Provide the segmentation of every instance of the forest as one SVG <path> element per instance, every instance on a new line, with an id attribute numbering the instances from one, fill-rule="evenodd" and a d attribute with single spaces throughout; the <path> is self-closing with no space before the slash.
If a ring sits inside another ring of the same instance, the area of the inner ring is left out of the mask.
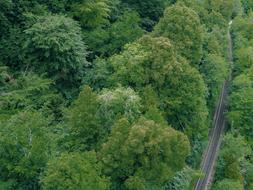
<path id="1" fill-rule="evenodd" d="M 212 127 L 212 120 L 224 81 L 232 74 L 226 113 L 227 123 L 215 169 L 215 173 L 211 190 L 253 190 L 253 0 L 0 0 L 0 190 L 192 190 L 198 178 L 203 176 L 200 167 L 201 160 L 208 143 L 208 134 Z M 233 64 L 228 60 L 228 32 L 231 32 L 233 48 Z M 231 29 L 228 25 L 233 20 Z"/>

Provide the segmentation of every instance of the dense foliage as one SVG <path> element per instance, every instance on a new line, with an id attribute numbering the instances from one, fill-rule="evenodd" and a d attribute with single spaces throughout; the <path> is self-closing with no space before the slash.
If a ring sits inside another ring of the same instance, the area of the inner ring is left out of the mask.
<path id="1" fill-rule="evenodd" d="M 227 116 L 229 123 L 229 130 L 225 137 L 224 137 L 218 162 L 215 180 L 216 182 L 213 189 L 244 189 L 248 190 L 252 189 L 252 145 L 253 140 L 252 131 L 252 113 L 253 109 L 252 88 L 252 46 L 251 42 L 252 38 L 251 32 L 252 22 L 252 15 L 250 9 L 250 1 L 242 1 L 244 8 L 244 15 L 240 15 L 234 19 L 232 26 L 233 48 L 234 53 L 233 74 L 233 79 L 230 91 L 231 93 L 229 97 L 229 109 Z"/>
<path id="2" fill-rule="evenodd" d="M 230 70 L 230 64 L 227 58 L 228 40 L 228 22 L 233 19 L 232 31 L 234 57 L 233 78 L 227 116 L 229 123 L 228 131 L 223 140 L 217 166 L 213 189 L 217 190 L 226 189 L 251 190 L 253 186 L 253 165 L 252 161 L 253 129 L 253 46 L 252 32 L 253 26 L 253 2 L 249 0 L 191 0 L 60 0 L 0 0 L 0 189 L 7 190 L 131 190 L 189 190 L 194 186 L 196 179 L 203 175 L 198 171 L 203 151 L 206 147 L 212 117 L 223 83 L 228 77 Z"/>

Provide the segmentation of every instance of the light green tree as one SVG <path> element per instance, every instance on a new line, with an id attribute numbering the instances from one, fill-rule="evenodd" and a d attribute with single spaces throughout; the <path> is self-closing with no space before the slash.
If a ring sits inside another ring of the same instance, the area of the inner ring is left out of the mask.
<path id="1" fill-rule="evenodd" d="M 79 95 L 79 97 L 75 100 L 71 106 L 66 112 L 66 122 L 65 126 L 66 130 L 64 141 L 66 147 L 70 150 L 75 151 L 79 150 L 80 151 L 89 150 L 97 147 L 97 144 L 101 139 L 106 130 L 106 129 L 101 122 L 98 111 L 99 107 L 99 100 L 97 94 L 93 92 L 91 88 L 86 85 Z"/>
<path id="2" fill-rule="evenodd" d="M 251 23 L 252 23 L 252 18 L 253 20 L 252 13 L 250 13 L 249 16 L 245 17 L 239 17 L 235 18 L 234 22 L 233 23 L 232 28 L 236 38 L 241 37 L 238 35 L 242 35 L 242 37 L 247 39 L 247 41 L 250 41 L 252 38 L 252 33 L 253 35 L 252 29 L 253 27 Z M 238 39 L 235 39 L 236 41 L 235 47 L 237 47 L 239 42 L 238 43 Z"/>
<path id="3" fill-rule="evenodd" d="M 251 139 L 253 138 L 252 129 L 252 125 L 253 121 L 251 115 L 253 112 L 253 97 L 252 99 L 253 91 L 253 87 L 252 70 L 253 69 L 249 70 L 247 74 L 244 74 L 240 75 L 234 80 L 233 87 L 234 90 L 230 97 L 229 101 L 230 103 L 230 107 L 228 115 L 229 121 L 233 128 L 237 129 L 244 135 L 248 138 Z"/>
<path id="4" fill-rule="evenodd" d="M 227 78 L 229 69 L 229 66 L 227 62 L 223 57 L 216 54 L 208 54 L 205 59 L 204 63 L 200 66 L 201 73 L 203 73 L 205 82 L 207 84 L 209 92 L 208 103 L 210 108 L 213 109 L 215 108 L 220 93 L 224 82 Z"/>
<path id="5" fill-rule="evenodd" d="M 244 190 L 243 185 L 239 182 L 233 180 L 225 179 L 224 180 L 217 182 L 214 187 L 213 190 Z"/>
<path id="6" fill-rule="evenodd" d="M 236 60 L 234 66 L 234 75 L 236 75 L 236 76 L 240 74 L 251 67 L 253 67 L 253 48 L 252 46 L 248 46 L 248 47 L 237 49 L 235 52 L 235 58 Z"/>
<path id="7" fill-rule="evenodd" d="M 194 65 L 198 65 L 202 56 L 203 34 L 203 28 L 200 22 L 199 16 L 196 12 L 189 8 L 183 5 L 174 5 L 169 7 L 165 10 L 164 15 L 159 22 L 155 27 L 153 34 L 155 36 L 161 36 L 169 38 L 176 49 L 182 56 L 186 58 Z"/>
<path id="8" fill-rule="evenodd" d="M 93 190 L 97 189 L 102 190 L 109 190 L 110 184 L 110 179 L 102 175 L 101 170 L 101 165 L 98 161 L 96 157 L 96 152 L 87 152 L 85 153 L 63 153 L 58 157 L 53 158 L 49 161 L 46 169 L 44 174 L 41 178 L 42 188 L 45 190 L 79 190 L 77 189 Z"/>
<path id="9" fill-rule="evenodd" d="M 218 166 L 217 178 L 220 180 L 225 178 L 229 179 L 243 183 L 244 179 L 243 172 L 243 166 L 246 162 L 246 157 L 250 156 L 252 152 L 247 142 L 243 136 L 234 134 L 235 133 L 229 133 L 225 135 L 225 136 L 222 143 L 220 155 L 219 160 L 219 164 L 223 164 Z"/>
<path id="10" fill-rule="evenodd" d="M 164 112 L 166 120 L 174 127 L 184 131 L 190 136 L 198 134 L 205 134 L 207 128 L 206 119 L 208 114 L 205 100 L 207 91 L 203 79 L 198 70 L 192 67 L 183 59 L 179 57 L 168 39 L 163 37 L 155 38 L 149 36 L 145 36 L 132 44 L 126 46 L 124 52 L 111 58 L 109 61 L 113 68 L 114 72 L 111 78 L 112 83 L 119 83 L 125 86 L 130 86 L 140 93 L 141 97 L 145 101 L 153 99 L 150 106 L 158 103 L 158 107 Z M 147 110 L 149 105 L 146 101 Z M 148 88 L 150 89 L 148 93 Z"/>
<path id="11" fill-rule="evenodd" d="M 104 171 L 106 174 L 111 176 L 114 184 L 114 188 L 117 189 L 124 186 L 128 189 L 137 189 L 135 188 L 131 188 L 137 186 L 144 187 L 149 184 L 160 186 L 166 181 L 170 179 L 175 173 L 184 167 L 186 157 L 189 153 L 189 142 L 186 136 L 179 132 L 178 132 L 166 125 L 158 124 L 151 120 L 141 119 L 139 121 L 132 125 L 125 119 L 120 119 L 115 125 L 112 130 L 112 132 L 107 142 L 103 144 L 100 156 L 104 166 Z"/>
<path id="12" fill-rule="evenodd" d="M 119 87 L 111 90 L 107 89 L 103 89 L 101 93 L 100 93 L 98 97 L 100 101 L 99 112 L 103 125 L 108 128 L 111 128 L 114 123 L 114 122 L 123 117 L 127 118 L 128 120 L 132 122 L 137 119 L 140 115 L 141 113 L 141 99 L 137 93 L 132 89 L 130 88 Z"/>

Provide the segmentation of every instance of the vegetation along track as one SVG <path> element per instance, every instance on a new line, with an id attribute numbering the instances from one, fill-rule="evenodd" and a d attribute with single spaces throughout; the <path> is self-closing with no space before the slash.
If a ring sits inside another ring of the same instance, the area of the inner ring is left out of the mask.
<path id="1" fill-rule="evenodd" d="M 194 189 L 195 190 L 207 190 L 211 182 L 213 174 L 214 174 L 214 167 L 217 157 L 221 141 L 225 126 L 225 119 L 224 114 L 226 107 L 226 101 L 228 94 L 228 89 L 229 83 L 231 79 L 231 73 L 232 69 L 231 68 L 229 79 L 224 82 L 219 99 L 218 105 L 217 106 L 215 112 L 213 123 L 213 127 L 209 140 L 208 146 L 202 161 L 201 166 L 201 171 L 203 172 L 204 176 L 203 178 L 199 178 Z M 233 57 L 232 46 L 232 42 L 230 32 L 230 27 L 232 23 L 232 21 L 231 20 L 229 24 L 228 37 L 228 59 L 232 67 Z"/>

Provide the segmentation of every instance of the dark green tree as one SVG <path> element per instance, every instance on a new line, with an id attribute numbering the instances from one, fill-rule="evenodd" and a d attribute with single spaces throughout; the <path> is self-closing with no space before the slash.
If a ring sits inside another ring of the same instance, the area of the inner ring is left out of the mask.
<path id="1" fill-rule="evenodd" d="M 0 177 L 1 181 L 12 182 L 8 184 L 14 189 L 25 189 L 30 190 L 39 189 L 39 177 L 44 169 L 45 167 L 51 152 L 52 152 L 53 142 L 50 138 L 50 132 L 48 128 L 49 120 L 44 117 L 41 113 L 33 111 L 25 111 L 11 117 L 11 119 L 5 122 L 0 122 L 0 168 L 1 172 Z"/>
<path id="2" fill-rule="evenodd" d="M 2 0 L 0 3 L 0 40 L 2 39 L 4 35 L 5 35 L 9 32 L 8 30 L 10 26 L 10 22 L 8 18 L 8 13 L 12 10 L 13 4 L 13 2 L 9 0 Z"/>
<path id="3" fill-rule="evenodd" d="M 106 28 L 99 27 L 91 31 L 84 31 L 84 36 L 85 40 L 94 54 L 97 55 L 105 56 L 107 57 L 120 52 L 125 44 L 130 43 L 134 41 L 143 35 L 144 32 L 139 25 L 140 25 L 140 18 L 138 14 L 136 12 L 132 11 L 125 11 L 116 21 Z"/>
<path id="4" fill-rule="evenodd" d="M 16 76 L 12 75 L 8 70 L 3 70 L 2 74 L 4 82 L 3 86 L 1 86 L 0 101 L 0 113 L 10 117 L 11 115 L 23 110 L 30 109 L 34 109 L 39 110 L 47 117 L 52 117 L 52 119 L 58 120 L 62 115 L 62 107 L 64 106 L 65 102 L 62 96 L 56 92 L 56 90 L 53 86 L 52 80 L 46 78 L 32 73 L 23 73 L 15 79 Z"/>
<path id="5" fill-rule="evenodd" d="M 159 19 L 160 16 L 162 16 L 163 12 L 167 5 L 169 5 L 174 1 L 172 0 L 130 0 L 120 0 L 124 3 L 125 3 L 131 8 L 139 13 L 142 19 L 142 23 L 144 27 L 145 28 L 150 31 L 155 24 Z"/>
<path id="6" fill-rule="evenodd" d="M 77 19 L 85 29 L 93 29 L 97 27 L 105 24 L 108 23 L 108 18 L 110 14 L 110 4 L 108 0 L 77 0 L 76 2 L 71 5 L 71 13 L 73 16 L 73 18 Z M 68 2 L 71 3 L 71 2 L 72 1 Z"/>
<path id="7" fill-rule="evenodd" d="M 242 10 L 242 5 L 240 0 L 208 0 L 209 4 L 207 5 L 210 7 L 208 8 L 220 13 L 221 13 L 226 20 L 230 20 L 231 18 L 242 14 L 243 8 Z"/>
<path id="8" fill-rule="evenodd" d="M 90 64 L 86 60 L 87 53 L 86 46 L 83 41 L 81 37 L 81 30 L 77 22 L 76 22 L 71 19 L 61 15 L 47 15 L 42 17 L 38 17 L 36 23 L 26 30 L 25 31 L 27 36 L 24 48 L 26 52 L 27 61 L 26 67 L 40 73 L 46 73 L 50 78 L 54 79 L 58 88 L 68 96 L 69 94 L 65 89 L 78 88 L 81 82 L 84 75 L 85 68 Z"/>

